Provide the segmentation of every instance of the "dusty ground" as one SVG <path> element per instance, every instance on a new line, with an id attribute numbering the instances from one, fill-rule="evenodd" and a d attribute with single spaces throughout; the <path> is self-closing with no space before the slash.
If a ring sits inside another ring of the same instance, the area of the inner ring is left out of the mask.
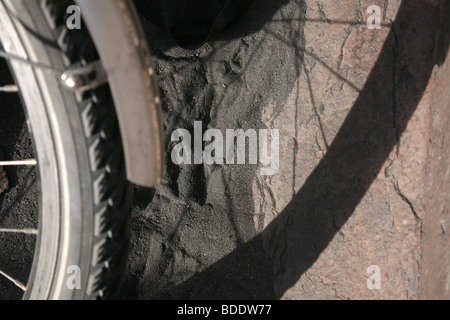
<path id="1" fill-rule="evenodd" d="M 447 41 L 443 17 L 449 14 L 448 4 L 437 1 L 360 0 L 356 1 L 275 1 L 256 1 L 251 10 L 229 30 L 221 34 L 197 51 L 186 51 L 176 47 L 149 23 L 145 23 L 155 58 L 163 100 L 167 150 L 171 150 L 170 135 L 177 128 L 192 129 L 194 120 L 202 120 L 205 128 L 280 128 L 280 171 L 276 176 L 262 177 L 255 166 L 176 166 L 167 161 L 164 181 L 154 193 L 138 189 L 134 214 L 133 239 L 128 268 L 121 289 L 121 298 L 215 299 L 240 298 L 313 299 L 361 299 L 372 298 L 407 299 L 450 296 L 448 214 L 449 199 L 445 191 L 449 181 L 448 139 L 442 136 L 448 126 L 448 97 L 445 92 Z M 382 14 L 381 29 L 369 30 L 366 24 L 369 5 L 379 5 Z M 380 269 L 381 289 L 370 290 L 367 284 L 371 264 Z"/>

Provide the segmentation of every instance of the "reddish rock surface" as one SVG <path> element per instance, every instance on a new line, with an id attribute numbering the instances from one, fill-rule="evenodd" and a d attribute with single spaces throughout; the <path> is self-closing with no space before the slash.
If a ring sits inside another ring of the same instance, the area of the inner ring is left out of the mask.
<path id="1" fill-rule="evenodd" d="M 371 1 L 307 1 L 305 62 L 299 79 L 283 111 L 273 116 L 273 105 L 268 104 L 262 120 L 271 128 L 282 128 L 281 169 L 277 176 L 266 178 L 257 177 L 255 192 L 257 215 L 264 211 L 264 238 L 267 257 L 273 268 L 275 296 L 285 299 L 394 299 L 449 298 L 450 273 L 448 192 L 450 163 L 448 155 L 449 104 L 447 63 L 441 66 L 434 65 L 440 50 L 438 40 L 443 30 L 439 18 L 446 7 L 422 1 Z M 369 30 L 365 24 L 368 17 L 366 9 L 375 3 L 384 11 L 381 30 Z M 372 265 L 378 266 L 381 273 L 381 289 L 370 290 L 367 285 L 368 269 Z"/>

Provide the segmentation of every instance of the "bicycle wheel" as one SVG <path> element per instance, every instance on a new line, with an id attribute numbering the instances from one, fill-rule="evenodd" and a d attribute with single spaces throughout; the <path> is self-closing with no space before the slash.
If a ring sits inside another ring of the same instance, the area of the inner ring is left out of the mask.
<path id="1" fill-rule="evenodd" d="M 66 27 L 67 9 L 74 2 L 57 0 L 0 0 L 0 42 L 5 53 L 25 60 L 7 59 L 11 72 L 16 82 L 28 122 L 35 151 L 35 163 L 39 178 L 39 221 L 36 229 L 0 229 L 4 233 L 25 233 L 31 237 L 36 237 L 36 246 L 28 280 L 24 284 L 2 271 L 0 277 L 5 277 L 24 291 L 23 299 L 85 299 L 106 298 L 110 296 L 122 271 L 129 237 L 131 188 L 127 182 L 121 137 L 112 97 L 107 83 L 86 92 L 74 94 L 63 86 L 59 74 L 54 70 L 65 70 L 74 65 L 86 65 L 100 58 L 86 28 L 70 30 Z M 32 66 L 24 60 L 37 62 Z"/>

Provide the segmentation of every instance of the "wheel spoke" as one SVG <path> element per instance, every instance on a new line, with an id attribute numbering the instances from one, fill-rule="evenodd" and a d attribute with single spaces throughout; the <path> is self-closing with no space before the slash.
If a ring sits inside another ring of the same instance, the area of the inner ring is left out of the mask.
<path id="1" fill-rule="evenodd" d="M 16 286 L 24 291 L 28 290 L 27 289 L 25 285 L 19 281 L 10 276 L 1 270 L 0 271 L 0 275 L 1 275 L 12 282 Z"/>
<path id="2" fill-rule="evenodd" d="M 38 230 L 36 229 L 27 228 L 25 229 L 10 229 L 0 228 L 0 233 L 18 233 L 32 235 L 36 235 L 38 234 Z"/>
<path id="3" fill-rule="evenodd" d="M 12 93 L 16 93 L 19 92 L 19 87 L 16 85 L 4 85 L 6 86 L 1 86 L 0 88 L 0 92 Z"/>
<path id="4" fill-rule="evenodd" d="M 16 55 L 8 53 L 4 51 L 0 51 L 0 57 L 10 60 L 21 62 L 25 64 L 30 65 L 36 68 L 37 68 L 53 73 L 60 75 L 64 73 L 63 72 L 54 68 L 50 66 L 46 65 L 36 62 L 31 61 Z"/>
<path id="5" fill-rule="evenodd" d="M 0 161 L 0 166 L 36 166 L 37 164 L 37 160 L 35 159 L 30 159 L 26 160 L 10 161 Z"/>

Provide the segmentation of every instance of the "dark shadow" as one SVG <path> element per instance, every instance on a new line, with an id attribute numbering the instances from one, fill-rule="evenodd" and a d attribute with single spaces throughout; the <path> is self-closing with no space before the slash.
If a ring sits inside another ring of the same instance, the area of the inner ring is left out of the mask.
<path id="1" fill-rule="evenodd" d="M 197 49 L 210 40 L 227 39 L 227 35 L 221 32 L 243 16 L 256 1 L 255 6 L 262 6 L 262 0 L 163 0 L 150 1 L 146 0 L 134 0 L 136 7 L 143 17 L 158 27 L 169 38 L 173 40 L 171 45 L 178 45 L 187 49 Z M 240 33 L 239 36 L 243 36 L 254 32 L 261 29 L 270 18 L 273 13 L 288 1 L 264 1 L 265 10 L 258 17 L 252 27 L 245 29 L 245 34 Z"/>
<path id="2" fill-rule="evenodd" d="M 0 195 L 0 228 L 35 228 L 37 224 L 37 203 L 38 199 L 37 190 L 37 175 L 34 168 L 22 167 L 7 167 L 6 170 L 9 183 L 8 189 Z M 27 128 L 26 119 L 18 93 L 0 93 L 0 145 L 5 151 L 5 160 L 34 158 L 33 146 Z M 0 269 L 25 284 L 31 268 L 35 243 L 35 239 L 19 234 L 9 234 L 1 233 L 0 238 Z M 0 299 L 20 299 L 24 293 L 1 275 L 0 278 Z M 4 59 L 0 59 L 0 86 L 7 84 L 13 84 L 14 80 Z"/>
<path id="3" fill-rule="evenodd" d="M 19 157 L 23 159 L 29 158 L 33 158 L 33 148 L 27 128 L 26 119 L 21 103 L 20 95 L 13 93 L 0 93 L 0 145 L 4 152 L 5 160 L 15 159 Z M 5 167 L 9 183 L 9 189 L 4 193 L 0 195 L 0 226 L 4 220 L 6 214 L 10 214 L 10 210 L 21 201 L 33 186 L 34 170 L 27 167 L 13 167 Z M 4 59 L 0 59 L 0 86 L 4 84 L 11 84 L 16 83 L 9 70 L 7 63 Z M 9 199 L 7 206 L 4 201 L 7 194 L 14 194 L 13 200 Z"/>
<path id="4" fill-rule="evenodd" d="M 403 0 L 398 14 L 369 78 L 336 137 L 331 143 L 327 153 L 282 213 L 262 232 L 217 262 L 161 295 L 162 298 L 205 299 L 246 298 L 251 299 L 280 298 L 311 267 L 352 214 L 372 183 L 397 143 L 423 95 L 435 65 L 443 63 L 448 52 L 448 18 L 450 14 L 450 1 L 441 1 L 442 8 L 426 2 Z M 254 272 L 265 265 L 272 279 L 264 279 Z M 229 285 L 224 293 L 217 280 L 236 284 L 240 288 L 235 290 Z M 262 292 L 260 281 L 266 281 L 273 290 Z M 445 18 L 443 25 L 438 17 Z"/>
<path id="5" fill-rule="evenodd" d="M 250 34 L 262 29 L 278 9 L 290 1 L 288 0 L 267 1 L 261 0 L 159 0 L 154 1 L 144 0 L 134 0 L 137 9 L 143 18 L 157 26 L 167 39 L 165 50 L 179 45 L 188 49 L 197 49 L 207 41 L 212 42 L 219 40 L 230 40 Z M 239 32 L 228 32 L 227 28 L 240 19 L 249 19 L 247 12 L 253 9 L 257 9 L 258 14 L 251 17 L 252 23 L 247 25 L 247 28 L 240 28 Z M 262 6 L 265 10 L 259 10 Z"/>

